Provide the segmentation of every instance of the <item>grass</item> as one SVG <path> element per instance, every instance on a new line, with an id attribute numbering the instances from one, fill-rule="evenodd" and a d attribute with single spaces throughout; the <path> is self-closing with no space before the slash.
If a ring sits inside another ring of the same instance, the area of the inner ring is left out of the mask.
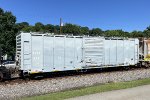
<path id="1" fill-rule="evenodd" d="M 68 90 L 61 92 L 52 93 L 44 95 L 29 97 L 21 99 L 23 100 L 60 100 L 64 99 L 71 98 L 75 97 L 80 96 L 91 94 L 103 92 L 115 90 L 130 88 L 139 86 L 143 85 L 147 85 L 150 84 L 150 78 L 146 78 L 148 79 L 144 79 L 132 81 L 127 82 L 111 83 L 103 84 L 103 85 L 101 84 L 89 87 L 85 87 L 71 90 Z"/>

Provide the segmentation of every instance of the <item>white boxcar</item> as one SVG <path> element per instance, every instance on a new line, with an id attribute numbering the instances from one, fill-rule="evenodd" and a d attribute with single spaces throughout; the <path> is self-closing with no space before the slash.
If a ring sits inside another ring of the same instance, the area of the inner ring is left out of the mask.
<path id="1" fill-rule="evenodd" d="M 17 45 L 16 52 L 18 65 L 22 71 L 30 73 L 50 72 L 59 71 L 75 70 L 82 69 L 98 68 L 109 67 L 125 66 L 134 65 L 138 63 L 139 57 L 139 40 L 137 39 L 107 39 L 103 37 L 82 37 L 78 36 L 52 35 L 42 34 L 24 33 L 20 33 L 16 38 L 17 43 L 15 44 Z"/>

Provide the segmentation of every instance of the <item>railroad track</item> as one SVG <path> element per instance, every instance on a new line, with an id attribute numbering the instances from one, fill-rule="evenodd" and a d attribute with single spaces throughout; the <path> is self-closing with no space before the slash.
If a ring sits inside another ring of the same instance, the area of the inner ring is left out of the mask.
<path id="1" fill-rule="evenodd" d="M 12 100 L 18 98 L 18 99 L 23 97 L 37 95 L 42 94 L 40 95 L 44 94 L 61 91 L 82 87 L 95 85 L 98 84 L 103 84 L 113 82 L 119 82 L 135 80 L 146 78 L 150 78 L 150 69 L 138 68 L 133 68 L 127 71 L 121 69 L 115 70 L 116 69 L 94 70 L 88 71 L 85 73 L 74 73 L 76 72 L 70 73 L 59 73 L 61 74 L 56 73 L 52 73 L 50 77 L 47 77 L 39 79 L 24 80 L 20 79 L 14 79 L 3 82 L 0 83 L 0 100 L 3 100 L 7 98 L 8 100 Z"/>
<path id="2" fill-rule="evenodd" d="M 32 78 L 28 79 L 30 78 L 22 79 L 18 77 L 7 80 L 5 80 L 2 82 L 0 82 L 0 85 L 12 85 L 17 83 L 18 84 L 32 82 L 44 81 L 45 80 L 58 79 L 59 81 L 59 79 L 72 77 L 83 76 L 95 74 L 106 73 L 118 72 L 127 71 L 138 70 L 142 70 L 146 68 L 140 67 L 133 67 L 129 69 L 124 69 L 120 67 L 116 68 L 117 67 L 113 68 L 109 68 L 99 69 L 94 69 L 83 71 L 77 71 L 79 72 L 75 71 L 71 71 L 61 72 L 48 73 L 48 75 L 44 76 L 40 76 Z"/>

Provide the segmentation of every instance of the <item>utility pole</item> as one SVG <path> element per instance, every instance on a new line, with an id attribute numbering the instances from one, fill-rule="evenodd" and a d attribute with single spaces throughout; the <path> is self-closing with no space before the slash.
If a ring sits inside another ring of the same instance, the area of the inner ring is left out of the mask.
<path id="1" fill-rule="evenodd" d="M 60 35 L 62 32 L 62 25 L 63 27 L 62 22 L 62 18 L 60 18 Z"/>

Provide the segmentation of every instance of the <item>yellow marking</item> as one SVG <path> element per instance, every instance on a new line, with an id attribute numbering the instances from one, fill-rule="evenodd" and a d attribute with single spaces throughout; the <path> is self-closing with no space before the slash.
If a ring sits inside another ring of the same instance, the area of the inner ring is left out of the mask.
<path id="1" fill-rule="evenodd" d="M 150 61 L 150 58 L 144 58 L 144 61 Z"/>
<path id="2" fill-rule="evenodd" d="M 55 71 L 51 71 L 54 72 L 59 72 L 59 70 L 53 70 Z"/>
<path id="3" fill-rule="evenodd" d="M 33 74 L 42 73 L 44 72 L 38 71 L 36 72 L 30 72 L 30 74 Z"/>
<path id="4" fill-rule="evenodd" d="M 74 70 L 81 70 L 78 68 L 76 69 Z"/>

